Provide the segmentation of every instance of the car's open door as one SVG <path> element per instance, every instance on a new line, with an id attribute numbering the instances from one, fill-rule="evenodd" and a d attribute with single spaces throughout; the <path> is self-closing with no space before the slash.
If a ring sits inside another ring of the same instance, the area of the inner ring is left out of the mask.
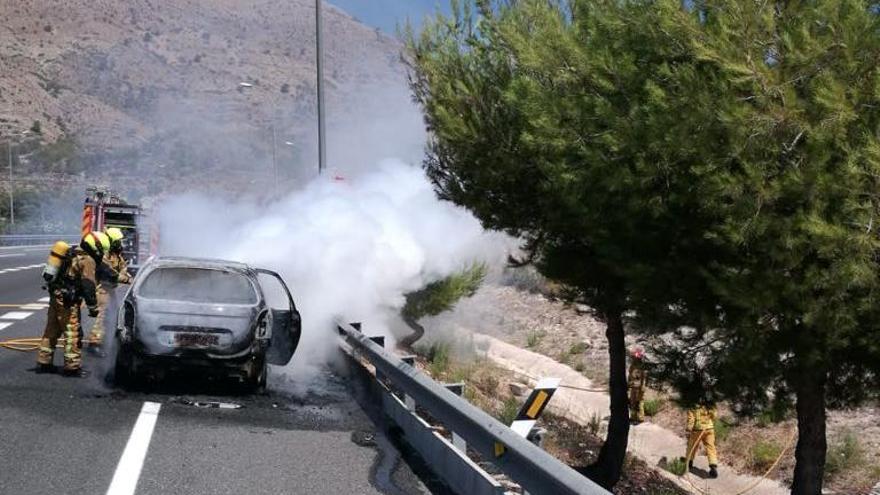
<path id="1" fill-rule="evenodd" d="M 257 269 L 262 289 L 270 308 L 271 334 L 270 343 L 266 356 L 268 363 L 276 365 L 286 365 L 291 359 L 298 345 L 301 334 L 301 319 L 289 290 L 282 278 L 277 273 L 264 269 Z"/>

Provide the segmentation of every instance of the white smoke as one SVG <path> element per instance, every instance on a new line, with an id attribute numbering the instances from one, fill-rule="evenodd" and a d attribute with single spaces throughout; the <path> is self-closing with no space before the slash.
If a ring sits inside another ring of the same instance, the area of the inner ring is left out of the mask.
<path id="1" fill-rule="evenodd" d="M 370 170 L 341 180 L 331 175 L 316 178 L 303 189 L 269 205 L 237 203 L 192 193 L 167 202 L 160 211 L 161 254 L 219 258 L 240 261 L 279 272 L 290 287 L 303 318 L 303 336 L 291 366 L 315 364 L 326 360 L 337 344 L 332 322 L 336 318 L 363 322 L 366 334 L 391 336 L 389 329 L 404 302 L 404 294 L 448 275 L 472 262 L 500 263 L 511 243 L 505 236 L 484 231 L 477 220 L 465 210 L 437 199 L 422 170 L 397 160 L 385 160 Z"/>

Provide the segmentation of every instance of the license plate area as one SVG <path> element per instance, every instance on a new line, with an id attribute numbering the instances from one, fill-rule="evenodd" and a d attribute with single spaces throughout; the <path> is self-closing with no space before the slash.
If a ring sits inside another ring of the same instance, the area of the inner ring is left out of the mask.
<path id="1" fill-rule="evenodd" d="M 161 343 L 165 346 L 175 348 L 203 349 L 227 346 L 231 343 L 231 335 L 225 334 L 188 332 L 162 332 L 160 339 Z"/>
<path id="2" fill-rule="evenodd" d="M 219 335 L 205 334 L 179 333 L 175 333 L 173 336 L 173 341 L 176 346 L 191 347 L 201 347 L 219 345 Z"/>

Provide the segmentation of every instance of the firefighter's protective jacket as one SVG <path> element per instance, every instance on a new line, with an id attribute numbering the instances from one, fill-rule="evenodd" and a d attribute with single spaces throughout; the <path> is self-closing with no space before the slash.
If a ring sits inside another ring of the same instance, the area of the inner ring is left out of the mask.
<path id="1" fill-rule="evenodd" d="M 101 265 L 98 269 L 97 277 L 99 283 L 105 286 L 115 287 L 117 283 L 127 284 L 131 283 L 131 277 L 128 271 L 127 262 L 121 254 L 115 253 L 107 253 L 104 257 Z"/>
<path id="2" fill-rule="evenodd" d="M 78 250 L 75 254 L 67 273 L 67 278 L 72 285 L 74 290 L 73 300 L 71 301 L 73 306 L 78 306 L 80 301 L 84 300 L 89 308 L 97 308 L 96 287 L 97 287 L 96 272 L 96 262 L 90 255 L 83 251 Z"/>
<path id="3" fill-rule="evenodd" d="M 687 411 L 687 431 L 700 431 L 714 429 L 714 423 L 717 413 L 717 408 L 714 406 L 705 406 L 701 405 Z"/>

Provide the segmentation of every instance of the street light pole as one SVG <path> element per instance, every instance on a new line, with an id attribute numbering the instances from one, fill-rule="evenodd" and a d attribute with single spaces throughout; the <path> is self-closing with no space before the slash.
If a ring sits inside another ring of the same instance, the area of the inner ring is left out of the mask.
<path id="1" fill-rule="evenodd" d="M 316 46 L 317 90 L 318 131 L 318 140 L 319 156 L 318 171 L 320 176 L 326 165 L 326 150 L 325 133 L 324 110 L 323 73 L 322 25 L 321 13 L 322 11 L 322 0 L 316 0 Z"/>
<path id="2" fill-rule="evenodd" d="M 272 127 L 272 145 L 273 167 L 273 192 L 277 195 L 278 181 L 277 151 L 277 147 L 276 143 L 277 139 L 276 125 L 275 120 L 273 120 Z"/>
<path id="3" fill-rule="evenodd" d="M 8 191 L 9 201 L 10 222 L 13 226 L 15 222 L 14 215 L 14 203 L 13 180 L 12 153 L 12 140 L 10 139 L 7 144 L 8 146 L 8 157 L 9 187 Z"/>

